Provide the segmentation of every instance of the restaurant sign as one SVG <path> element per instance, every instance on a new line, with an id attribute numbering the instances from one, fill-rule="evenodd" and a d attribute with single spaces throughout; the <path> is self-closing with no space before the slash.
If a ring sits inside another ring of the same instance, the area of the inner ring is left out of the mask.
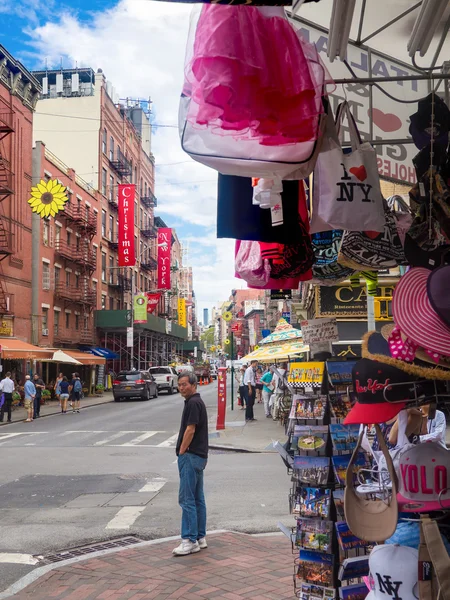
<path id="1" fill-rule="evenodd" d="M 316 286 L 316 317 L 322 317 L 361 318 L 367 318 L 367 291 L 366 286 L 360 286 L 353 289 L 349 283 L 348 285 L 332 286 Z M 384 297 L 392 297 L 394 286 L 382 286 L 377 289 L 377 296 Z"/>

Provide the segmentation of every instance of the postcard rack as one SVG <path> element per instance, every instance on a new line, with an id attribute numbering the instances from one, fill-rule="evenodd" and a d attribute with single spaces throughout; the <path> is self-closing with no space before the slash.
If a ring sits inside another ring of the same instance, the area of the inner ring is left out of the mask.
<path id="1" fill-rule="evenodd" d="M 326 368 L 324 369 L 322 387 L 316 386 L 308 391 L 306 386 L 301 390 L 299 385 L 295 391 L 286 429 L 287 443 L 277 445 L 291 479 L 291 487 L 289 491 L 289 510 L 296 520 L 296 525 L 291 530 L 283 529 L 291 541 L 294 558 L 294 585 L 295 595 L 302 600 L 331 600 L 339 597 L 343 600 L 362 600 L 367 594 L 368 590 L 361 578 L 368 575 L 368 561 L 369 545 L 355 537 L 349 530 L 345 520 L 343 504 L 345 473 L 351 454 L 357 443 L 359 426 L 344 426 L 343 421 L 350 408 L 350 396 L 352 392 L 349 381 L 330 382 Z M 361 470 L 369 467 L 366 457 L 362 454 L 356 468 Z M 351 367 L 344 365 L 340 372 L 346 373 L 351 372 Z M 337 371 L 335 362 L 332 367 Z"/>

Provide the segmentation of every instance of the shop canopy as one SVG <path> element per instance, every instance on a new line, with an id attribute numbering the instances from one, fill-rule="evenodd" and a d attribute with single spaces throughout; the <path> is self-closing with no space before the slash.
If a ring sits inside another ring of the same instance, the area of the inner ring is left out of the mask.
<path id="1" fill-rule="evenodd" d="M 15 338 L 0 338 L 1 356 L 3 360 L 11 359 L 20 360 L 45 360 L 52 359 L 54 351 L 47 348 L 41 348 Z"/>
<path id="2" fill-rule="evenodd" d="M 118 354 L 107 348 L 97 347 L 84 346 L 79 348 L 84 352 L 92 353 L 96 356 L 102 357 L 108 360 L 112 360 L 120 358 Z"/>
<path id="3" fill-rule="evenodd" d="M 69 358 L 74 359 L 80 364 L 85 365 L 105 365 L 106 359 L 102 357 L 96 356 L 93 354 L 73 349 L 65 349 L 62 353 L 69 357 Z M 57 353 L 55 348 L 51 351 L 52 355 Z M 56 362 L 60 362 L 62 363 L 67 361 L 62 360 L 60 361 L 54 361 Z M 76 364 L 75 362 L 71 364 Z"/>
<path id="4" fill-rule="evenodd" d="M 50 362 L 63 363 L 70 364 L 81 365 L 82 363 L 68 354 L 62 350 L 56 350 L 53 354 L 52 359 L 43 359 L 42 362 Z"/>
<path id="5" fill-rule="evenodd" d="M 252 360 L 257 360 L 260 362 L 272 362 L 289 359 L 309 351 L 309 346 L 302 343 L 302 341 L 289 341 L 260 347 L 242 358 L 242 362 L 246 363 Z"/>
<path id="6" fill-rule="evenodd" d="M 300 341 L 302 337 L 302 331 L 293 327 L 282 317 L 278 322 L 276 327 L 274 331 L 266 337 L 259 342 L 259 344 L 264 345 L 273 343 L 277 343 L 289 341 L 293 340 Z"/>

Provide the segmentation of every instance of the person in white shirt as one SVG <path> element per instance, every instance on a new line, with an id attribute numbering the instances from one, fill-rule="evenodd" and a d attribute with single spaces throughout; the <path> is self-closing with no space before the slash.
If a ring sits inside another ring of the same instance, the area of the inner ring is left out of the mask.
<path id="1" fill-rule="evenodd" d="M 281 399 L 284 395 L 284 391 L 280 387 L 280 381 L 284 379 L 286 373 L 287 367 L 287 363 L 281 363 L 280 367 L 274 367 L 274 373 L 272 381 L 273 387 L 274 388 L 272 402 L 272 412 L 273 420 L 277 420 L 279 415 L 280 403 Z"/>
<path id="2" fill-rule="evenodd" d="M 240 410 L 244 410 L 245 406 L 245 394 L 244 377 L 246 368 L 247 367 L 243 366 L 235 371 L 235 379 L 238 386 L 238 391 L 241 404 L 240 406 Z"/>
<path id="3" fill-rule="evenodd" d="M 253 409 L 254 404 L 256 395 L 256 383 L 255 372 L 257 367 L 258 361 L 253 360 L 248 368 L 246 369 L 244 377 L 244 385 L 246 405 L 246 411 L 245 418 L 246 422 L 255 421 Z"/>
<path id="4" fill-rule="evenodd" d="M 11 420 L 11 415 L 13 394 L 15 387 L 15 385 L 11 378 L 11 373 L 7 372 L 5 377 L 0 383 L 0 393 L 4 393 L 4 401 L 1 407 L 0 412 L 0 422 L 3 422 L 5 409 L 6 409 L 7 413 L 7 420 L 10 424 Z"/>
<path id="5" fill-rule="evenodd" d="M 425 405 L 419 408 L 422 413 L 422 425 L 420 435 L 419 434 L 420 443 L 430 441 L 438 443 L 446 449 L 446 418 L 444 413 L 436 409 L 434 418 L 430 420 L 429 415 L 430 405 Z M 392 427 L 389 437 L 389 442 L 394 445 L 397 444 L 398 421 L 396 421 Z"/>

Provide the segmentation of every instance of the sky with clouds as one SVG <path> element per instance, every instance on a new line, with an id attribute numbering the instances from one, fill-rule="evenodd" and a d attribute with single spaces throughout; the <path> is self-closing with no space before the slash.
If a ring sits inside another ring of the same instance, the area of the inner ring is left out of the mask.
<path id="1" fill-rule="evenodd" d="M 231 289 L 244 287 L 234 276 L 234 241 L 216 239 L 216 196 L 217 176 L 216 172 L 191 160 L 181 149 L 176 126 L 180 91 L 182 87 L 185 49 L 189 26 L 190 6 L 147 0 L 15 0 L 0 0 L 0 43 L 29 69 L 43 69 L 46 60 L 49 66 L 60 66 L 62 57 L 63 67 L 89 66 L 96 70 L 100 67 L 122 97 L 152 97 L 154 123 L 171 127 L 155 127 L 152 142 L 157 167 L 156 190 L 158 205 L 157 213 L 171 226 L 176 227 L 178 235 L 188 249 L 187 262 L 194 268 L 194 286 L 198 302 L 198 319 L 202 321 L 204 307 L 210 308 L 229 297 Z"/>

